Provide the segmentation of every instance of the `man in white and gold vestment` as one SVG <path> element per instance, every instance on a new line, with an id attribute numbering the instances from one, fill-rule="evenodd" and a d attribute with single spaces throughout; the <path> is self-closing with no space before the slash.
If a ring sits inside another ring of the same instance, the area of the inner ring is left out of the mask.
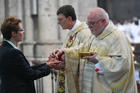
<path id="1" fill-rule="evenodd" d="M 73 47 L 79 45 L 87 40 L 91 34 L 90 30 L 85 22 L 80 22 L 76 17 L 75 11 L 73 7 L 70 5 L 63 5 L 65 6 L 61 6 L 57 11 L 57 15 L 58 23 L 64 30 L 68 29 L 69 31 L 67 35 L 63 44 L 63 48 L 68 48 Z M 57 92 L 58 93 L 75 93 L 79 90 L 77 86 L 79 85 L 74 85 L 73 89 L 70 89 L 72 88 L 68 86 L 71 85 L 69 83 L 73 82 L 78 82 L 78 76 L 74 77 L 71 76 L 69 77 L 65 73 L 64 69 L 60 69 L 58 75 Z M 72 63 L 73 61 L 73 67 L 72 65 L 73 68 L 70 68 L 73 70 L 74 69 L 74 72 L 73 73 L 77 74 L 79 71 L 79 60 L 73 60 Z M 70 80 L 72 81 L 69 81 L 69 78 L 70 78 L 74 78 Z M 79 83 L 75 83 L 77 84 Z"/>

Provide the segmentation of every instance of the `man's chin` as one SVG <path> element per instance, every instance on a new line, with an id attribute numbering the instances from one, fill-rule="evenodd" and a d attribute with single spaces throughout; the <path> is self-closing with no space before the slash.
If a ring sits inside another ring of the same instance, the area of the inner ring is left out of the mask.
<path id="1" fill-rule="evenodd" d="M 64 30 L 68 29 L 63 27 L 62 26 L 63 30 Z"/>
<path id="2" fill-rule="evenodd" d="M 24 40 L 22 39 L 20 40 L 18 41 L 21 42 Z"/>

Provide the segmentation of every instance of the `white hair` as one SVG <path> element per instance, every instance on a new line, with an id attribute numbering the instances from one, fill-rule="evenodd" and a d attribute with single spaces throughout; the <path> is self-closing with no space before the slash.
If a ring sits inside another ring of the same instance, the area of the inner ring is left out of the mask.
<path id="1" fill-rule="evenodd" d="M 102 8 L 96 7 L 98 8 L 96 8 L 92 11 L 96 10 L 98 12 L 94 12 L 96 16 L 96 18 L 101 19 L 103 18 L 107 20 L 106 21 L 110 22 L 109 21 L 109 16 L 107 12 Z"/>

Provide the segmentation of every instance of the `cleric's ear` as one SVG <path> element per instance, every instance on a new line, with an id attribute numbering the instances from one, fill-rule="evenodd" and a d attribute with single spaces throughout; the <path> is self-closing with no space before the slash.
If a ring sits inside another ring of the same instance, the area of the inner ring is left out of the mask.
<path id="1" fill-rule="evenodd" d="M 72 17 L 70 16 L 69 16 L 66 18 L 72 21 Z"/>

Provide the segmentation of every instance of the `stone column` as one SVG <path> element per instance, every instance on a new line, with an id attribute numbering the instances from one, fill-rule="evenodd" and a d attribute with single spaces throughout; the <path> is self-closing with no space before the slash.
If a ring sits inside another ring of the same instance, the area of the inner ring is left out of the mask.
<path id="1" fill-rule="evenodd" d="M 35 25 L 34 20 L 34 19 L 31 14 L 31 0 L 22 0 L 22 6 L 23 16 L 22 14 L 23 23 L 25 31 L 24 42 L 23 42 L 21 47 L 22 49 L 22 50 L 26 56 L 27 57 L 29 58 L 27 59 L 33 59 L 34 57 L 34 45 L 36 41 L 34 39 L 34 34 L 35 30 L 34 27 L 35 29 L 34 23 Z"/>
<path id="2" fill-rule="evenodd" d="M 2 23 L 5 17 L 5 0 L 0 0 L 0 23 Z M 2 42 L 2 36 L 0 31 L 0 42 Z"/>
<path id="3" fill-rule="evenodd" d="M 78 3 L 79 7 L 78 5 L 79 12 L 78 10 L 78 16 L 80 20 L 85 21 L 87 20 L 87 16 L 92 9 L 96 7 L 97 7 L 97 1 L 95 0 L 79 0 Z"/>

